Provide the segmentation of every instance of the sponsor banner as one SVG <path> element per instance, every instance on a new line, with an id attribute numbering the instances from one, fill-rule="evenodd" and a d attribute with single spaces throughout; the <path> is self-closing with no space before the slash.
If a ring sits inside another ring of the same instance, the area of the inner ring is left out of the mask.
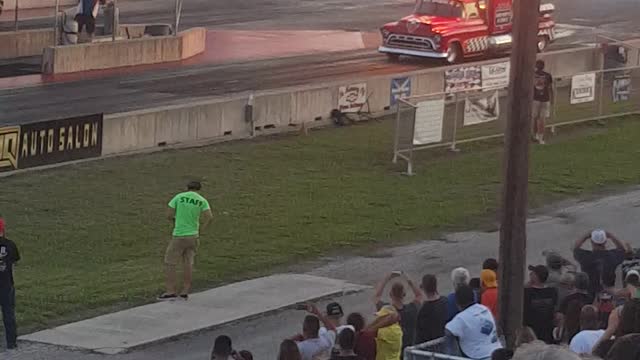
<path id="1" fill-rule="evenodd" d="M 582 103 L 591 102 L 595 100 L 595 95 L 596 75 L 597 74 L 593 73 L 586 74 L 576 75 L 572 77 L 571 89 L 571 93 L 570 104 L 578 104 Z"/>
<path id="2" fill-rule="evenodd" d="M 418 102 L 415 116 L 413 145 L 423 145 L 442 141 L 443 120 L 445 104 L 445 99 L 436 99 Z"/>
<path id="3" fill-rule="evenodd" d="M 7 127 L 0 127 L 0 172 L 6 171 L 17 170 L 18 165 L 20 130 L 20 126 L 11 126 Z"/>
<path id="4" fill-rule="evenodd" d="M 393 106 L 397 104 L 399 98 L 405 98 L 411 95 L 411 77 L 403 77 L 401 78 L 392 79 L 391 83 L 390 98 L 390 105 Z"/>
<path id="5" fill-rule="evenodd" d="M 487 88 L 508 87 L 509 83 L 510 75 L 510 62 L 502 62 L 497 64 L 485 65 L 482 66 L 482 87 Z"/>
<path id="6" fill-rule="evenodd" d="M 499 116 L 499 98 L 498 91 L 492 92 L 492 94 L 480 97 L 467 98 L 465 101 L 464 126 L 466 126 L 488 122 L 498 120 Z"/>
<path id="7" fill-rule="evenodd" d="M 26 168 L 100 156 L 102 151 L 102 136 L 103 114 L 92 115 L 21 125 L 19 152 L 19 168 Z"/>
<path id="8" fill-rule="evenodd" d="M 366 83 L 359 83 L 357 84 L 352 84 L 347 86 L 343 86 L 339 87 L 339 100 L 338 104 L 340 112 L 357 112 L 361 110 L 364 106 L 367 100 Z"/>
<path id="9" fill-rule="evenodd" d="M 629 99 L 631 88 L 631 77 L 628 75 L 623 75 L 621 76 L 616 76 L 613 82 L 613 102 L 618 102 L 630 100 Z"/>
<path id="10" fill-rule="evenodd" d="M 461 91 L 478 90 L 482 89 L 481 66 L 468 66 L 447 70 L 445 72 L 445 93 L 453 93 Z"/>

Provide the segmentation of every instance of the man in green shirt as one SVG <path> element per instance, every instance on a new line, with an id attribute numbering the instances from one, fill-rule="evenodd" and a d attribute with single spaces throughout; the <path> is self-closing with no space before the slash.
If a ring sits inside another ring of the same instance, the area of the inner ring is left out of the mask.
<path id="1" fill-rule="evenodd" d="M 193 181 L 188 184 L 186 192 L 179 193 L 169 202 L 168 217 L 174 224 L 173 235 L 165 254 L 166 292 L 158 297 L 158 300 L 173 300 L 177 298 L 176 283 L 176 267 L 181 260 L 184 267 L 184 279 L 183 288 L 180 297 L 187 301 L 191 285 L 194 260 L 199 241 L 199 232 L 207 227 L 213 217 L 208 201 L 197 192 L 201 189 L 201 183 Z M 204 218 L 201 226 L 200 222 L 202 214 Z"/>

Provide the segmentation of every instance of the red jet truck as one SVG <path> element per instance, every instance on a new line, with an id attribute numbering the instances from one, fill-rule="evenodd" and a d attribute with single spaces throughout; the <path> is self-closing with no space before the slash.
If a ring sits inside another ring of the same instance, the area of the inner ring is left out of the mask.
<path id="1" fill-rule="evenodd" d="M 405 55 L 441 59 L 445 60 L 449 63 L 456 63 L 466 58 L 492 54 L 500 54 L 510 51 L 512 40 L 512 0 L 418 0 L 412 15 L 407 16 L 396 22 L 388 23 L 381 28 L 382 44 L 378 50 L 388 55 L 390 60 L 397 60 L 400 55 Z M 555 37 L 554 32 L 555 24 L 551 16 L 555 7 L 551 4 L 541 4 L 539 15 L 538 50 L 543 52 Z"/>

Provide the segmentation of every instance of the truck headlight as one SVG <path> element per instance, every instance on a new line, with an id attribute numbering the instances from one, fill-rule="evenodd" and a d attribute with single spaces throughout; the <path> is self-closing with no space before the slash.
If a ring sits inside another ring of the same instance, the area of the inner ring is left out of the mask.
<path id="1" fill-rule="evenodd" d="M 441 39 L 441 35 L 437 34 L 434 36 L 434 40 L 436 43 L 440 43 Z"/>
<path id="2" fill-rule="evenodd" d="M 385 29 L 381 29 L 381 32 L 383 39 L 389 38 L 387 37 L 391 34 L 390 33 L 389 31 Z"/>

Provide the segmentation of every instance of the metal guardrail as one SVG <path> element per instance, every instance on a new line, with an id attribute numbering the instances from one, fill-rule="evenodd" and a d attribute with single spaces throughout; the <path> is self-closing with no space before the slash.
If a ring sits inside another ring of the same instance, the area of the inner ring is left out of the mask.
<path id="1" fill-rule="evenodd" d="M 403 356 L 403 360 L 437 360 L 435 359 L 444 360 L 473 360 L 468 358 L 446 354 L 445 352 L 446 348 L 446 340 L 444 337 L 405 348 Z"/>

